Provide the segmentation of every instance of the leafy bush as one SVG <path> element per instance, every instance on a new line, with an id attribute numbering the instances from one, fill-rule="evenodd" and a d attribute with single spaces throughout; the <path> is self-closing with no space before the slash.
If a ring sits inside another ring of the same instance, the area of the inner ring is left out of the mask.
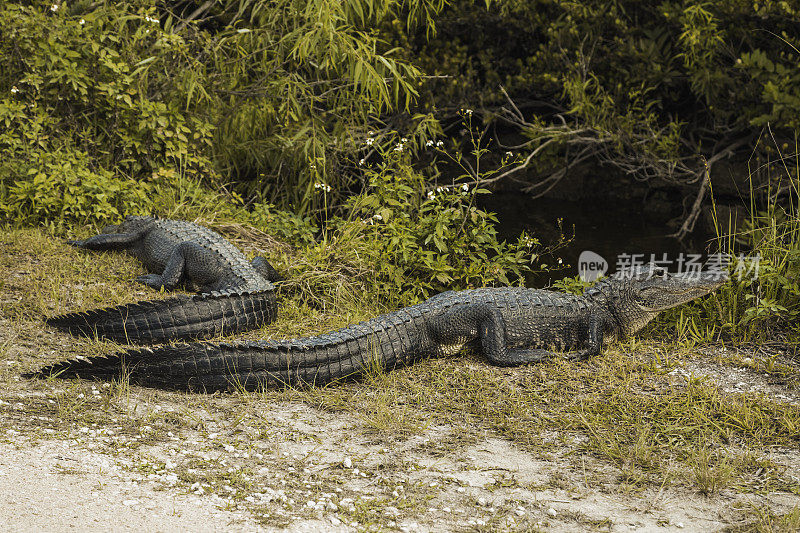
<path id="1" fill-rule="evenodd" d="M 303 0 L 227 0 L 208 7 L 207 22 L 197 26 L 197 37 L 209 39 L 208 84 L 214 91 L 214 121 L 218 126 L 214 141 L 214 160 L 219 171 L 237 181 L 243 193 L 264 195 L 279 206 L 305 213 L 320 208 L 313 184 L 322 180 L 333 188 L 327 199 L 341 199 L 359 177 L 359 170 L 351 164 L 360 148 L 353 141 L 387 116 L 407 112 L 416 96 L 423 74 L 401 50 L 385 42 L 375 28 L 383 23 L 409 29 L 423 22 L 433 29 L 433 15 L 442 7 L 442 0 Z"/>
<path id="2" fill-rule="evenodd" d="M 117 219 L 124 213 L 146 213 L 151 202 L 147 194 L 148 188 L 133 180 L 115 178 L 111 172 L 101 169 L 93 171 L 88 168 L 85 154 L 66 152 L 37 153 L 38 159 L 30 161 L 31 165 L 23 179 L 17 179 L 0 196 L 0 208 L 4 213 L 13 214 L 16 223 L 31 225 L 44 223 L 60 229 L 61 225 L 70 222 L 100 225 L 110 220 Z"/>
<path id="3" fill-rule="evenodd" d="M 800 332 L 798 321 L 800 316 L 800 214 L 796 200 L 800 185 L 797 175 L 800 168 L 800 160 L 796 144 L 794 154 L 784 154 L 779 146 L 774 147 L 782 163 L 782 176 L 773 176 L 773 180 L 783 185 L 780 189 L 767 191 L 765 201 L 752 199 L 749 217 L 741 231 L 719 237 L 720 246 L 730 259 L 731 280 L 710 297 L 665 314 L 664 321 L 675 326 L 681 337 L 697 340 L 724 338 L 740 341 L 761 340 L 788 332 L 796 337 Z M 789 201 L 783 201 L 783 193 L 789 193 Z"/>
<path id="4" fill-rule="evenodd" d="M 24 224 L 104 223 L 117 218 L 123 212 L 149 212 L 152 205 L 148 180 L 164 168 L 180 168 L 182 172 L 206 173 L 210 162 L 202 153 L 209 143 L 211 126 L 205 119 L 186 113 L 192 103 L 182 79 L 195 63 L 183 38 L 163 31 L 145 3 L 107 3 L 103 4 L 34 2 L 25 4 L 3 3 L 0 7 L 0 53 L 4 66 L 0 78 L 0 124 L 6 125 L 0 136 L 0 148 L 5 156 L 0 164 L 0 202 L 3 207 L 2 222 Z"/>
<path id="5" fill-rule="evenodd" d="M 200 117 L 187 115 L 193 100 L 184 78 L 197 64 L 183 38 L 163 30 L 156 19 L 154 9 L 139 7 L 134 3 L 106 3 L 101 5 L 35 2 L 31 5 L 4 3 L 0 10 L 0 31 L 5 37 L 0 43 L 0 53 L 5 67 L 0 78 L 0 93 L 49 117 L 48 144 L 68 139 L 73 146 L 89 155 L 96 166 L 135 177 L 145 176 L 163 166 L 195 166 L 201 171 L 207 164 L 197 154 L 209 141 L 211 125 Z"/>
<path id="6" fill-rule="evenodd" d="M 638 0 L 590 0 L 578 2 L 570 0 L 495 0 L 485 6 L 480 3 L 456 0 L 436 18 L 438 33 L 432 38 L 418 29 L 408 34 L 392 28 L 394 42 L 405 45 L 424 71 L 442 78 L 422 87 L 421 101 L 442 114 L 454 115 L 459 106 L 482 110 L 484 118 L 507 130 L 508 126 L 529 140 L 516 148 L 527 159 L 514 176 L 528 179 L 533 193 L 543 193 L 577 164 L 601 161 L 644 180 L 655 178 L 681 184 L 695 184 L 706 166 L 732 154 L 746 155 L 754 148 L 769 149 L 758 144 L 758 129 L 769 123 L 776 137 L 790 138 L 800 115 L 800 34 L 797 30 L 798 5 L 791 2 L 708 2 L 704 0 L 645 2 Z"/>
<path id="7" fill-rule="evenodd" d="M 454 290 L 498 284 L 507 285 L 521 282 L 524 273 L 531 271 L 538 241 L 524 235 L 514 244 L 500 240 L 494 225 L 496 217 L 474 206 L 476 195 L 488 192 L 464 175 L 447 184 L 431 187 L 426 193 L 425 178 L 411 167 L 408 151 L 408 139 L 388 134 L 382 142 L 371 144 L 376 152 L 375 163 L 363 162 L 368 185 L 363 193 L 347 201 L 348 218 L 330 220 L 328 236 L 342 243 L 344 235 L 349 243 L 357 243 L 361 254 L 367 253 L 371 256 L 367 261 L 378 269 L 374 281 L 380 294 L 394 303 L 409 304 L 444 290 Z M 319 183 L 318 194 L 325 195 L 328 187 Z"/>

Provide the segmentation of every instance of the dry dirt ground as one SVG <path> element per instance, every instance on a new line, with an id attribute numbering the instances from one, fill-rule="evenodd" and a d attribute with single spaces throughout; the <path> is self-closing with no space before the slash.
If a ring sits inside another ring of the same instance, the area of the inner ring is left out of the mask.
<path id="1" fill-rule="evenodd" d="M 518 414 L 518 425 L 494 423 L 492 417 L 462 416 L 471 406 L 428 404 L 425 391 L 457 386 L 452 376 L 472 375 L 531 383 L 549 379 L 541 369 L 493 369 L 474 356 L 430 362 L 389 374 L 394 381 L 342 384 L 321 390 L 215 394 L 159 391 L 122 383 L 22 379 L 19 374 L 63 358 L 119 349 L 108 344 L 73 338 L 45 327 L 41 316 L 78 304 L 60 292 L 82 294 L 91 286 L 107 284 L 112 292 L 125 285 L 137 267 L 116 258 L 102 259 L 117 278 L 111 282 L 84 264 L 48 265 L 45 249 L 30 250 L 38 236 L 17 236 L 3 241 L 0 290 L 0 518 L 3 531 L 504 531 L 648 531 L 793 530 L 800 522 L 800 436 L 789 434 L 784 444 L 769 444 L 737 453 L 735 437 L 724 448 L 729 457 L 746 457 L 747 469 L 731 461 L 687 468 L 680 454 L 661 453 L 672 444 L 666 441 L 638 446 L 629 465 L 610 451 L 598 454 L 592 430 L 560 429 Z M 796 384 L 796 360 L 787 356 L 771 357 L 770 364 L 782 364 L 781 378 L 758 363 L 758 349 L 731 359 L 720 346 L 691 348 L 663 372 L 659 387 L 645 394 L 665 394 L 701 382 L 725 399 L 757 398 L 774 406 L 782 428 L 795 423 L 800 397 Z M 643 345 L 610 356 L 614 362 L 655 357 L 664 350 Z M 410 389 L 405 381 L 437 381 L 436 389 Z M 487 408 L 500 411 L 515 400 L 505 393 Z M 106 293 L 79 303 L 87 308 L 113 298 Z M 119 298 L 141 299 L 154 295 L 137 288 Z M 611 430 L 621 435 L 640 430 L 621 423 Z M 284 323 L 258 333 L 280 337 Z M 716 443 L 704 457 L 719 456 L 722 448 Z M 61 268 L 57 287 L 45 279 Z M 387 399 L 387 389 L 401 391 Z M 553 400 L 543 397 L 543 409 Z"/>

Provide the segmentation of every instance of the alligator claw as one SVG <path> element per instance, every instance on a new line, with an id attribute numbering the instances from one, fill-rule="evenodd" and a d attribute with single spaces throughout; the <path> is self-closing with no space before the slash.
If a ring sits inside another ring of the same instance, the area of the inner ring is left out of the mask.
<path id="1" fill-rule="evenodd" d="M 161 276 L 156 274 L 149 274 L 145 275 L 142 275 L 135 278 L 135 281 L 155 289 L 160 289 L 164 286 L 163 281 Z"/>

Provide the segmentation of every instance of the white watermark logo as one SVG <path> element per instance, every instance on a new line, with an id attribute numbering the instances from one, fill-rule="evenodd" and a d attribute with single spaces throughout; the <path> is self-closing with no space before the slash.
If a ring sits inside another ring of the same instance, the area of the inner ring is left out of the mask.
<path id="1" fill-rule="evenodd" d="M 590 282 L 594 281 L 608 272 L 608 262 L 601 256 L 593 251 L 585 250 L 580 255 L 578 261 L 578 271 L 580 276 L 583 281 Z"/>
<path id="2" fill-rule="evenodd" d="M 717 276 L 719 280 L 727 276 L 736 277 L 740 280 L 746 278 L 752 281 L 758 279 L 759 273 L 760 255 L 749 256 L 744 254 L 735 255 L 726 253 L 709 254 L 704 258 L 702 254 L 679 253 L 675 258 L 669 258 L 667 254 L 636 254 L 622 253 L 616 257 L 616 272 L 649 266 L 661 267 L 678 274 L 699 276 L 701 272 L 705 275 Z M 587 250 L 580 254 L 578 262 L 578 274 L 583 281 L 591 282 L 606 274 L 608 270 L 608 263 L 600 254 Z"/>

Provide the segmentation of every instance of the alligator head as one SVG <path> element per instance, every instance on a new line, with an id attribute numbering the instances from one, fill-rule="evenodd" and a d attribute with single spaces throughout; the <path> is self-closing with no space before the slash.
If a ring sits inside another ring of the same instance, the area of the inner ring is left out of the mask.
<path id="1" fill-rule="evenodd" d="M 664 268 L 650 264 L 620 271 L 589 289 L 586 293 L 596 297 L 601 295 L 606 299 L 609 309 L 614 316 L 623 335 L 631 335 L 642 328 L 663 310 L 678 306 L 705 295 L 719 287 L 727 281 L 728 275 L 722 272 L 687 272 L 678 274 L 670 273 Z"/>

